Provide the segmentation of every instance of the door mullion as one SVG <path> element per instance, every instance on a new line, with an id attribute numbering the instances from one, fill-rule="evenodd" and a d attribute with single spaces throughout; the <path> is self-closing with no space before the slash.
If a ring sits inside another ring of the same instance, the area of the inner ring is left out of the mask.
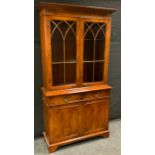
<path id="1" fill-rule="evenodd" d="M 77 71 L 76 69 L 77 77 L 76 75 L 77 81 L 77 86 L 82 86 L 83 78 L 83 48 L 84 44 L 83 41 L 84 27 L 83 22 L 80 18 L 77 23 L 77 47 L 76 45 L 77 49 Z"/>

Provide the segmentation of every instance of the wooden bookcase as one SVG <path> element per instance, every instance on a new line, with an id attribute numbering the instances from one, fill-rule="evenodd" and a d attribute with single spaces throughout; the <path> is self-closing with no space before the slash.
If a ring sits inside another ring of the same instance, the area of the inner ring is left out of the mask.
<path id="1" fill-rule="evenodd" d="M 115 9 L 99 7 L 90 7 L 75 5 L 52 3 L 42 3 L 39 5 L 40 15 L 41 47 L 42 47 L 42 62 L 43 84 L 42 91 L 44 115 L 44 130 L 43 134 L 48 147 L 49 152 L 54 152 L 59 146 L 97 136 L 109 137 L 108 125 L 109 102 L 111 86 L 108 85 L 108 65 L 110 41 L 111 19 L 110 15 L 115 11 Z"/>

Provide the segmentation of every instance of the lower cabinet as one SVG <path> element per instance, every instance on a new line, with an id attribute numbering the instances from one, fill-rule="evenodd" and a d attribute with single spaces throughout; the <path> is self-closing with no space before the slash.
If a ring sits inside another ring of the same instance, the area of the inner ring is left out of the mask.
<path id="1" fill-rule="evenodd" d="M 109 107 L 108 100 L 100 100 L 98 101 L 93 101 L 79 102 L 71 104 L 61 105 L 49 108 L 49 139 L 51 143 L 62 141 L 81 136 L 105 130 L 108 130 L 108 115 Z"/>
<path id="2" fill-rule="evenodd" d="M 109 97 L 107 96 L 100 98 L 99 94 L 97 96 L 99 98 L 86 99 L 85 95 L 83 99 L 79 100 L 72 101 L 68 100 L 70 102 L 68 103 L 64 102 L 64 104 L 60 104 L 63 102 L 61 102 L 58 104 L 51 104 L 53 102 L 49 102 L 50 104 L 45 100 L 44 101 L 44 110 L 45 110 L 44 114 L 45 129 L 44 136 L 46 141 L 48 145 L 49 152 L 52 152 L 56 150 L 59 146 L 77 141 L 101 135 L 102 136 L 107 137 L 109 133 L 108 128 L 109 103 Z M 58 101 L 62 100 L 63 101 L 64 100 L 60 99 Z M 63 95 L 62 98 L 64 98 Z"/>

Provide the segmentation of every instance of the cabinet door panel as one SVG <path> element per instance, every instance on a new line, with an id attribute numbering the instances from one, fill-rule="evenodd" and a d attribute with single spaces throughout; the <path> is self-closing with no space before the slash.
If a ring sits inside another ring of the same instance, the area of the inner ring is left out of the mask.
<path id="1" fill-rule="evenodd" d="M 52 67 L 52 68 L 54 71 L 52 72 L 53 86 L 58 86 L 62 85 L 62 87 L 65 85 L 71 84 L 75 84 L 76 82 L 76 62 L 77 64 L 76 55 L 76 25 L 77 25 L 76 21 L 60 20 L 50 20 L 51 26 L 51 57 L 52 63 L 51 61 Z M 69 68 L 71 69 L 72 73 L 69 73 L 68 67 Z M 62 67 L 63 66 L 60 71 L 59 65 L 60 63 Z"/>
<path id="2" fill-rule="evenodd" d="M 108 128 L 108 102 L 105 100 L 101 101 L 95 102 L 90 103 L 88 102 L 84 104 L 83 116 L 84 120 L 83 127 L 84 125 L 84 132 L 85 134 L 97 131 L 103 130 L 107 130 Z"/>
<path id="3" fill-rule="evenodd" d="M 83 81 L 87 83 L 99 82 L 103 82 L 104 80 L 103 75 L 104 77 L 104 57 L 105 53 L 106 31 L 106 23 L 86 22 L 84 22 L 84 41 L 83 66 Z M 89 66 L 85 63 L 90 63 L 93 65 L 88 67 L 85 66 Z"/>
<path id="4" fill-rule="evenodd" d="M 53 129 L 53 138 L 52 136 L 53 141 L 60 141 L 65 140 L 78 136 L 80 124 L 80 106 L 75 104 L 73 105 L 67 105 L 65 106 L 63 105 L 56 108 L 53 108 L 52 113 L 52 123 L 50 124 L 54 125 L 50 127 Z"/>

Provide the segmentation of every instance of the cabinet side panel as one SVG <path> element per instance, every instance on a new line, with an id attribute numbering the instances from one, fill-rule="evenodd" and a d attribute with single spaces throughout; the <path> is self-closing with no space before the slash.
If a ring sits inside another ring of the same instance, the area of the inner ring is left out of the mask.
<path id="1" fill-rule="evenodd" d="M 47 137 L 49 137 L 49 130 L 48 125 L 49 123 L 48 118 L 49 120 L 48 112 L 48 108 L 46 104 L 45 99 L 43 99 L 43 114 L 44 126 L 44 130 L 46 134 Z"/>
<path id="2" fill-rule="evenodd" d="M 43 85 L 46 86 L 46 73 L 45 66 L 45 62 L 44 59 L 45 61 L 44 52 L 45 44 L 44 43 L 44 39 L 43 35 L 44 37 L 43 27 L 44 17 L 42 15 L 43 11 L 41 11 L 40 14 L 40 35 L 41 45 L 41 49 L 42 63 L 42 73 L 43 81 Z"/>
<path id="3" fill-rule="evenodd" d="M 51 43 L 50 34 L 51 36 L 50 29 L 50 23 L 47 16 L 43 15 L 45 14 L 45 10 L 42 10 L 40 13 L 40 27 L 41 37 L 40 35 L 41 39 L 41 45 L 42 61 L 42 67 L 44 87 L 48 89 L 50 89 L 52 84 L 51 67 Z"/>

